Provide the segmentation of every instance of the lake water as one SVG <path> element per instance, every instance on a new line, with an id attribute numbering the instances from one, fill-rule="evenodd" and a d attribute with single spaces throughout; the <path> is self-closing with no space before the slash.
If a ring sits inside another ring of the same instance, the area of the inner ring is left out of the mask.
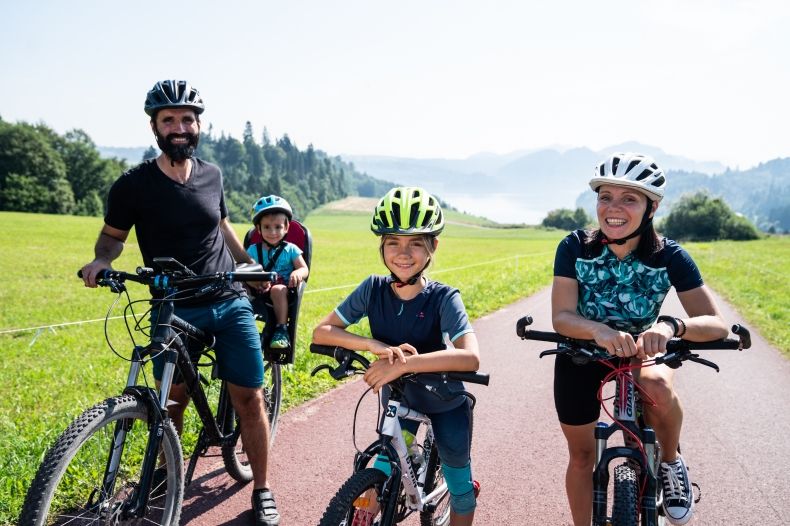
<path id="1" fill-rule="evenodd" d="M 571 200 L 565 204 L 554 195 L 551 203 L 540 195 L 521 193 L 502 193 L 480 194 L 476 195 L 461 193 L 444 192 L 439 194 L 443 200 L 460 211 L 487 218 L 500 223 L 523 223 L 533 225 L 540 224 L 550 210 L 561 208 L 575 208 L 575 203 Z"/>

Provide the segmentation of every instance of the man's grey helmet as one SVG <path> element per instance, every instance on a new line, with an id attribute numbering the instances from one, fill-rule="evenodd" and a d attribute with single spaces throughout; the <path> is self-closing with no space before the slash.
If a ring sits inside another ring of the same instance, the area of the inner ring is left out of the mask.
<path id="1" fill-rule="evenodd" d="M 201 114 L 205 108 L 203 101 L 197 89 L 193 88 L 186 80 L 164 80 L 156 83 L 152 89 L 147 93 L 144 110 L 152 119 L 159 110 L 167 108 L 189 108 L 194 110 L 197 115 Z"/>

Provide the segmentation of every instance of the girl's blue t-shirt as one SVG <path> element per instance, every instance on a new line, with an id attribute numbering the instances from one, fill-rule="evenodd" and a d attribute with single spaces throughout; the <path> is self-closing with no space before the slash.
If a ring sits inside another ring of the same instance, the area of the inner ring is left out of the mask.
<path id="1" fill-rule="evenodd" d="M 562 240 L 557 249 L 554 265 L 554 275 L 576 279 L 579 285 L 577 312 L 586 319 L 602 322 L 615 329 L 635 334 L 645 331 L 654 324 L 666 295 L 673 285 L 679 293 L 703 286 L 702 277 L 696 265 L 688 253 L 672 240 L 664 239 L 662 248 L 645 261 L 641 260 L 633 252 L 620 261 L 604 244 L 597 253 L 585 254 L 585 230 L 576 230 Z"/>
<path id="2" fill-rule="evenodd" d="M 368 318 L 372 337 L 388 345 L 412 344 L 421 354 L 447 349 L 446 337 L 451 342 L 463 335 L 473 331 L 458 290 L 435 281 L 428 281 L 424 289 L 412 300 L 401 300 L 391 288 L 391 277 L 374 275 L 362 282 L 334 311 L 346 325 L 355 324 L 364 317 Z M 442 412 L 455 408 L 465 401 L 460 397 L 445 403 L 424 388 L 410 383 L 406 388 L 405 395 L 410 406 L 427 414 Z M 451 389 L 463 389 L 462 382 L 450 382 Z"/>

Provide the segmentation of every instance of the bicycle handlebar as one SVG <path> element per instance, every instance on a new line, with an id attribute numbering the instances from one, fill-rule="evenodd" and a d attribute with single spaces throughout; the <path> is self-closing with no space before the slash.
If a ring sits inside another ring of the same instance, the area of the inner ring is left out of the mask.
<path id="1" fill-rule="evenodd" d="M 366 358 L 355 351 L 336 346 L 329 346 L 310 343 L 310 352 L 335 359 L 339 364 L 337 368 L 333 368 L 325 364 L 317 367 L 313 372 L 314 374 L 323 369 L 329 369 L 330 374 L 333 378 L 340 379 L 355 374 L 360 370 L 353 366 L 355 362 L 361 365 L 362 369 L 366 369 L 370 366 L 370 362 Z M 451 379 L 488 386 L 490 378 L 489 374 L 485 373 L 450 371 L 452 372 L 420 373 L 418 374 L 434 374 Z"/>
<path id="2" fill-rule="evenodd" d="M 260 272 L 240 271 L 220 272 L 202 275 L 185 275 L 177 271 L 167 271 L 157 272 L 147 267 L 138 267 L 135 274 L 109 269 L 103 269 L 97 273 L 97 285 L 111 287 L 114 291 L 126 281 L 131 281 L 147 285 L 153 288 L 162 290 L 170 288 L 183 287 L 199 287 L 204 285 L 219 284 L 230 282 L 273 281 L 277 279 L 277 272 Z M 81 269 L 76 273 L 79 278 L 83 277 Z"/>
<path id="3" fill-rule="evenodd" d="M 739 324 L 734 324 L 731 330 L 739 339 L 728 338 L 706 342 L 695 342 L 676 338 L 668 341 L 666 347 L 667 352 L 663 355 L 655 358 L 655 364 L 665 364 L 673 368 L 681 367 L 683 361 L 690 360 L 719 370 L 715 363 L 703 359 L 693 352 L 699 350 L 732 349 L 743 350 L 751 347 L 751 341 L 750 334 L 747 328 Z M 576 339 L 564 336 L 555 332 L 529 330 L 525 328 L 533 322 L 532 316 L 524 316 L 516 322 L 516 334 L 522 339 L 550 342 L 558 344 L 558 349 L 541 352 L 540 357 L 555 354 L 568 354 L 575 358 L 575 362 L 583 364 L 591 360 L 598 361 L 617 359 L 617 356 L 609 354 L 607 350 L 599 346 L 593 341 Z"/>

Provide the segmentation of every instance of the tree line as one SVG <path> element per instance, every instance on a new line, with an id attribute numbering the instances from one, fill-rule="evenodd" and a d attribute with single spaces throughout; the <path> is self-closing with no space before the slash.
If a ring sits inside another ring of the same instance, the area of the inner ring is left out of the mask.
<path id="1" fill-rule="evenodd" d="M 332 157 L 310 145 L 301 151 L 287 135 L 275 140 L 271 139 L 265 127 L 260 142 L 255 140 L 251 123 L 247 121 L 241 141 L 223 133 L 216 137 L 211 126 L 201 135 L 197 156 L 220 166 L 223 170 L 226 201 L 233 222 L 248 222 L 251 204 L 262 195 L 277 194 L 288 200 L 298 217 L 304 217 L 317 206 L 351 195 L 370 197 L 382 195 L 394 185 L 360 173 L 339 157 Z M 84 131 L 76 129 L 60 135 L 44 124 L 11 123 L 0 120 L 0 210 L 43 213 L 100 216 L 104 214 L 108 190 L 117 177 L 131 167 L 124 159 L 102 158 L 95 144 Z M 151 146 L 141 160 L 158 156 L 159 152 Z"/>
<path id="2" fill-rule="evenodd" d="M 760 237 L 756 226 L 742 215 L 733 211 L 722 198 L 711 196 L 707 191 L 699 191 L 695 193 L 684 195 L 672 206 L 668 215 L 656 222 L 656 227 L 659 232 L 674 240 L 691 241 L 738 240 L 752 240 Z M 549 212 L 542 222 L 542 226 L 567 231 L 586 228 L 595 228 L 595 221 L 589 217 L 583 208 L 579 207 L 574 211 L 569 209 L 558 209 Z"/>

